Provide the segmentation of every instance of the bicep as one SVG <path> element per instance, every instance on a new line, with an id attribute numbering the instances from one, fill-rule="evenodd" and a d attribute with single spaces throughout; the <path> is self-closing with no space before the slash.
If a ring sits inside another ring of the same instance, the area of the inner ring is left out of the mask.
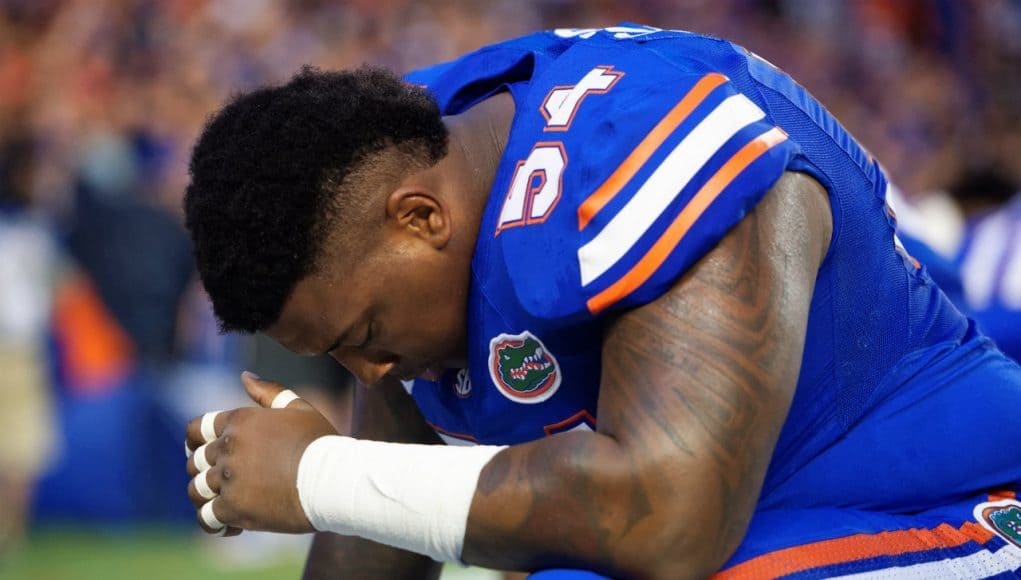
<path id="1" fill-rule="evenodd" d="M 774 186 L 757 207 L 660 299 L 619 316 L 606 327 L 599 407 L 599 431 L 610 436 L 642 463 L 638 469 L 649 504 L 679 506 L 663 514 L 686 519 L 685 525 L 716 531 L 709 548 L 724 560 L 743 536 L 797 383 L 815 277 L 828 245 L 831 223 L 825 190 L 808 176 L 788 173 Z M 674 499 L 678 489 L 699 495 Z"/>

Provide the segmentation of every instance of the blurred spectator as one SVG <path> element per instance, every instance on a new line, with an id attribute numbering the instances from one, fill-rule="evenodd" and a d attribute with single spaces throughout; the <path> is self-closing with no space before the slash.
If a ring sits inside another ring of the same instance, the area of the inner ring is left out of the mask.
<path id="1" fill-rule="evenodd" d="M 897 212 L 899 235 L 907 251 L 924 264 L 936 282 L 999 348 L 1016 360 L 1021 360 L 1021 187 L 995 166 L 966 171 L 947 192 L 933 193 L 909 202 L 895 195 L 889 197 Z"/>
<path id="2" fill-rule="evenodd" d="M 23 537 L 34 484 L 54 456 L 54 439 L 49 369 L 45 357 L 45 341 L 52 308 L 53 288 L 57 277 L 59 262 L 58 249 L 46 222 L 30 212 L 26 206 L 30 171 L 32 166 L 31 140 L 17 136 L 0 143 L 0 224 L 0 357 L 0 422 L 8 430 L 0 442 L 0 556 L 15 549 Z"/>
<path id="3" fill-rule="evenodd" d="M 181 225 L 164 209 L 155 207 L 129 195 L 83 185 L 76 199 L 76 211 L 68 232 L 68 244 L 71 255 L 90 276 L 105 304 L 131 339 L 140 363 L 158 366 L 166 365 L 174 353 L 178 305 L 182 299 L 193 270 L 190 243 Z"/>

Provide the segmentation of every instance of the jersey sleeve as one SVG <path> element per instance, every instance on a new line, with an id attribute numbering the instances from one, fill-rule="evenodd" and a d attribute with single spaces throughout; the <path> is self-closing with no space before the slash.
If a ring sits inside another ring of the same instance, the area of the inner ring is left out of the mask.
<path id="1" fill-rule="evenodd" d="M 800 148 L 775 124 L 756 95 L 743 93 L 725 74 L 714 72 L 657 75 L 647 70 L 629 86 L 634 75 L 621 65 L 622 78 L 612 91 L 584 100 L 563 140 L 565 162 L 559 213 L 539 227 L 512 230 L 502 244 L 520 304 L 533 315 L 547 319 L 579 319 L 639 306 L 658 298 L 728 233 L 756 204 L 783 173 Z"/>

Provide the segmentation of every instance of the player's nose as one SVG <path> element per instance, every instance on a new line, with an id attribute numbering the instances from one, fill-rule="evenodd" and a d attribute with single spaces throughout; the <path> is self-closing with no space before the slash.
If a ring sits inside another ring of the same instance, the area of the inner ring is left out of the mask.
<path id="1" fill-rule="evenodd" d="M 331 356 L 352 373 L 358 381 L 367 385 L 371 385 L 377 382 L 392 369 L 394 368 L 398 361 L 398 357 L 381 353 L 375 354 L 370 354 L 352 349 L 341 348 L 334 351 Z"/>

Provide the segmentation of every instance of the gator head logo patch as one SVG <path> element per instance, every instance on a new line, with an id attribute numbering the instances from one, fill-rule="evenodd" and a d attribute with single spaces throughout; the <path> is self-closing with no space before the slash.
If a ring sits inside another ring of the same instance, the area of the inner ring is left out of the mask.
<path id="1" fill-rule="evenodd" d="M 1010 499 L 981 503 L 974 508 L 973 514 L 976 520 L 986 528 L 1015 546 L 1021 548 L 1021 502 Z"/>
<path id="2" fill-rule="evenodd" d="M 557 361 L 540 340 L 528 331 L 518 334 L 501 334 L 491 339 L 488 362 L 489 371 L 495 385 L 504 396 L 513 401 L 528 404 L 540 403 L 546 400 L 555 393 L 561 383 L 561 372 Z"/>

